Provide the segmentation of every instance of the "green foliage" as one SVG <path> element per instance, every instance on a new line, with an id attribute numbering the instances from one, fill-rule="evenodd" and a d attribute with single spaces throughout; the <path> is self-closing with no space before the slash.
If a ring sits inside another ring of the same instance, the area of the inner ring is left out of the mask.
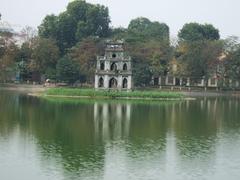
<path id="1" fill-rule="evenodd" d="M 97 55 L 105 54 L 104 53 L 104 43 L 101 41 L 95 38 L 90 37 L 85 39 L 84 39 L 75 46 L 70 49 L 68 54 L 72 59 L 78 66 L 81 73 L 81 80 L 82 82 L 86 81 L 89 83 L 93 83 L 95 71 L 96 69 L 96 61 Z"/>
<path id="2" fill-rule="evenodd" d="M 128 92 L 120 91 L 122 92 L 112 91 L 96 91 L 92 89 L 83 89 L 63 88 L 52 88 L 47 90 L 46 95 L 65 96 L 86 96 L 94 98 L 95 97 L 100 97 L 119 98 L 123 97 L 122 98 L 126 97 L 133 98 L 179 98 L 184 97 L 179 93 L 174 92 L 156 91 L 138 91 Z"/>
<path id="3" fill-rule="evenodd" d="M 173 50 L 169 45 L 166 41 L 166 43 L 162 42 L 162 43 L 156 40 L 150 40 L 146 42 L 144 42 L 128 43 L 127 48 L 128 51 L 133 60 L 133 74 L 134 82 L 135 86 L 145 86 L 149 85 L 150 82 L 153 75 L 155 76 L 164 75 L 167 73 L 169 63 L 172 58 L 173 54 Z"/>
<path id="4" fill-rule="evenodd" d="M 49 68 L 55 68 L 56 65 L 59 58 L 59 50 L 54 41 L 50 39 L 38 38 L 37 38 L 33 41 L 32 46 L 32 52 L 31 61 L 29 65 L 31 71 L 41 72 L 41 73 L 45 74 L 46 69 Z"/>
<path id="5" fill-rule="evenodd" d="M 0 48 L 0 81 L 4 81 L 11 80 L 12 77 L 14 77 L 15 63 L 17 59 L 17 54 L 18 56 L 19 51 L 18 47 L 13 43 L 7 44 L 9 43 L 3 43 Z"/>
<path id="6" fill-rule="evenodd" d="M 18 62 L 23 61 L 27 63 L 29 62 L 32 56 L 33 50 L 30 45 L 30 42 L 27 42 L 23 43 L 23 44 L 19 50 L 18 58 L 17 60 Z"/>
<path id="7" fill-rule="evenodd" d="M 138 87 L 144 87 L 149 85 L 151 81 L 152 75 L 152 74 L 150 70 L 149 65 L 141 63 L 137 64 L 139 63 L 133 63 L 133 75 L 134 85 Z"/>
<path id="8" fill-rule="evenodd" d="M 181 54 L 177 59 L 183 66 L 185 68 L 183 71 L 180 69 L 178 70 L 182 72 L 180 75 L 184 76 L 200 78 L 204 76 L 207 78 L 216 72 L 216 67 L 223 49 L 223 43 L 220 41 L 196 41 L 192 42 L 189 42 L 181 43 L 178 49 L 182 49 Z"/>
<path id="9" fill-rule="evenodd" d="M 71 84 L 77 81 L 79 77 L 79 71 L 77 65 L 67 56 L 66 56 L 62 58 L 58 61 L 56 68 L 57 79 L 58 81 L 67 83 Z"/>
<path id="10" fill-rule="evenodd" d="M 212 76 L 217 74 L 217 67 L 220 63 L 219 59 L 223 52 L 223 42 L 219 39 L 220 37 L 218 29 L 213 26 L 209 24 L 188 23 L 183 26 L 178 35 L 180 41 L 178 46 L 175 52 L 175 57 L 177 61 L 177 66 L 178 66 L 176 74 L 181 76 L 185 76 L 199 79 L 200 78 L 204 77 L 207 79 Z"/>
<path id="11" fill-rule="evenodd" d="M 48 38 L 55 39 L 62 53 L 65 53 L 65 50 L 72 47 L 79 41 L 89 36 L 104 37 L 108 36 L 109 32 L 109 27 L 110 19 L 108 9 L 107 7 L 99 5 L 94 5 L 86 2 L 82 0 L 76 0 L 68 4 L 67 10 L 59 15 L 60 16 L 50 15 L 46 16 L 42 23 L 39 27 L 39 35 L 44 38 Z"/>
<path id="12" fill-rule="evenodd" d="M 141 17 L 139 18 L 133 19 L 130 23 L 128 27 L 128 32 L 127 41 L 131 42 L 134 41 L 146 41 L 150 39 L 154 39 L 163 42 L 169 42 L 169 28 L 165 23 L 153 22 L 146 18 Z"/>
<path id="13" fill-rule="evenodd" d="M 228 56 L 227 57 L 226 70 L 226 74 L 229 79 L 229 77 L 232 78 L 234 80 L 240 79 L 240 46 L 239 48 L 232 50 L 234 51 L 229 52 Z"/>
<path id="14" fill-rule="evenodd" d="M 188 23 L 187 25 L 186 23 L 180 31 L 178 35 L 179 39 L 185 41 L 191 41 L 208 40 L 219 40 L 220 36 L 219 34 L 219 30 L 214 27 L 213 25 L 209 24 L 204 24 L 204 25 L 196 23 Z"/>
<path id="15" fill-rule="evenodd" d="M 18 80 L 24 81 L 30 79 L 29 73 L 30 74 L 27 62 L 23 61 L 21 61 L 16 63 L 16 68 L 17 72 L 19 72 L 20 77 L 19 77 L 20 79 Z"/>
<path id="16" fill-rule="evenodd" d="M 46 38 L 50 38 L 57 39 L 57 35 L 58 17 L 52 14 L 53 15 L 47 15 L 42 22 L 42 24 L 38 27 L 39 33 L 40 36 Z"/>
<path id="17" fill-rule="evenodd" d="M 127 28 L 109 28 L 110 19 L 108 9 L 106 6 L 90 4 L 83 0 L 76 0 L 69 3 L 66 10 L 58 15 L 50 15 L 46 16 L 39 27 L 39 37 L 34 37 L 34 31 L 30 28 L 26 28 L 24 32 L 29 32 L 29 38 L 21 47 L 17 47 L 14 42 L 12 33 L 4 32 L 0 32 L 0 76 L 6 79 L 13 70 L 20 72 L 21 80 L 26 80 L 31 79 L 32 74 L 43 75 L 47 78 L 72 83 L 77 79 L 82 82 L 93 83 L 97 56 L 104 54 L 104 42 L 107 38 L 115 40 L 124 39 L 126 43 L 124 48 L 132 58 L 133 62 L 133 76 L 135 86 L 148 86 L 153 76 L 165 75 L 169 73 L 180 76 L 203 77 L 207 78 L 215 74 L 222 77 L 235 78 L 239 78 L 239 54 L 240 44 L 237 39 L 233 37 L 229 38 L 223 42 L 220 38 L 219 31 L 213 25 L 209 24 L 189 23 L 184 25 L 178 34 L 179 42 L 175 47 L 171 46 L 169 40 L 169 27 L 164 23 L 155 22 L 143 17 L 140 17 L 132 20 Z M 224 59 L 218 60 L 224 55 Z M 59 61 L 62 56 L 63 58 Z"/>
<path id="18" fill-rule="evenodd" d="M 57 74 L 55 73 L 57 73 L 55 68 L 48 67 L 46 70 L 45 74 L 45 78 L 47 79 L 54 80 L 54 82 L 57 78 Z"/>
<path id="19" fill-rule="evenodd" d="M 116 35 L 120 35 L 126 39 L 127 45 L 127 49 L 129 53 L 133 60 L 133 74 L 134 82 L 135 86 L 148 86 L 151 81 L 152 75 L 159 75 L 167 73 L 167 67 L 172 56 L 172 49 L 169 43 L 169 28 L 166 24 L 157 22 L 151 22 L 149 19 L 141 17 L 142 18 L 137 18 L 132 20 L 129 25 L 127 30 L 117 31 L 119 33 Z"/>
<path id="20" fill-rule="evenodd" d="M 19 50 L 19 53 L 17 54 L 16 65 L 16 71 L 19 73 L 20 77 L 19 77 L 21 81 L 26 81 L 31 79 L 31 70 L 29 66 L 32 56 L 32 52 L 33 52 L 32 48 L 30 46 L 29 42 L 25 42 L 21 47 Z"/>
<path id="21" fill-rule="evenodd" d="M 128 31 L 128 29 L 120 27 L 118 28 L 112 28 L 110 34 L 111 39 L 116 40 L 122 39 L 126 39 Z"/>

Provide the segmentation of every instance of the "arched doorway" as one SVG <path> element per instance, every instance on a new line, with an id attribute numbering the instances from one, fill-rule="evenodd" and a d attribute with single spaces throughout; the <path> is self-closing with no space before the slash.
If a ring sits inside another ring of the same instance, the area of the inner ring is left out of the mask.
<path id="1" fill-rule="evenodd" d="M 159 84 L 159 77 L 154 77 L 154 86 L 158 86 Z"/>
<path id="2" fill-rule="evenodd" d="M 115 78 L 111 78 L 109 82 L 109 88 L 117 88 L 117 80 Z"/>
<path id="3" fill-rule="evenodd" d="M 123 85 L 121 86 L 125 89 L 126 89 L 128 85 L 128 81 L 125 77 L 123 80 Z"/>
<path id="4" fill-rule="evenodd" d="M 127 65 L 128 64 L 124 63 L 123 68 L 124 71 L 128 70 L 127 69 Z"/>
<path id="5" fill-rule="evenodd" d="M 181 82 L 180 84 L 180 79 L 178 78 L 176 78 L 175 84 L 176 86 L 180 86 Z"/>
<path id="6" fill-rule="evenodd" d="M 110 69 L 112 71 L 116 71 L 117 70 L 117 66 L 116 63 L 112 63 Z"/>
<path id="7" fill-rule="evenodd" d="M 105 87 L 104 86 L 104 79 L 101 77 L 99 80 L 99 88 Z"/>
<path id="8" fill-rule="evenodd" d="M 100 70 L 105 70 L 105 63 L 103 61 L 100 65 Z"/>

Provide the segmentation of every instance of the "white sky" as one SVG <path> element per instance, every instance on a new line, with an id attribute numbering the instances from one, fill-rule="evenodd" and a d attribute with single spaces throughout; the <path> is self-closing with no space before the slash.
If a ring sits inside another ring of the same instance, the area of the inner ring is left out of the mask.
<path id="1" fill-rule="evenodd" d="M 146 17 L 152 20 L 168 23 L 171 31 L 171 36 L 176 36 L 178 31 L 180 30 L 185 23 L 189 22 L 210 23 L 219 29 L 223 38 L 231 35 L 240 36 L 240 0 L 87 0 L 87 2 L 103 4 L 109 7 L 110 14 L 113 26 L 121 26 L 126 27 L 131 19 L 141 16 Z M 64 10 L 70 0 L 0 0 L 0 12 L 2 15 L 2 20 L 10 22 L 11 24 L 24 26 L 27 25 L 37 27 L 45 16 L 52 13 L 57 14 Z"/>

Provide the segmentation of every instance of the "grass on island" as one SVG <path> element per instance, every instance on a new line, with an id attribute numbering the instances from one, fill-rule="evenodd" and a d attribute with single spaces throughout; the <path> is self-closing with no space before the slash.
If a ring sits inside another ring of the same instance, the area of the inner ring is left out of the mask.
<path id="1" fill-rule="evenodd" d="M 93 89 L 87 89 L 67 88 L 50 88 L 52 89 L 48 89 L 45 93 L 45 95 L 56 96 L 64 96 L 75 97 L 73 96 L 79 97 L 84 96 L 94 98 L 103 97 L 115 99 L 116 98 L 140 98 L 145 99 L 149 98 L 153 99 L 154 98 L 158 99 L 163 98 L 174 98 L 174 99 L 178 98 L 182 98 L 184 96 L 181 94 L 176 92 L 156 91 L 138 91 L 140 90 L 128 92 L 124 91 L 97 91 Z"/>
<path id="2" fill-rule="evenodd" d="M 64 97 L 58 98 L 54 97 L 42 96 L 41 100 L 46 101 L 49 103 L 61 105 L 67 105 L 65 104 L 72 105 L 84 105 L 82 104 L 88 105 L 92 105 L 96 104 L 96 103 L 100 105 L 109 104 L 119 104 L 119 103 L 123 105 L 125 104 L 129 105 L 156 105 L 160 106 L 172 105 L 179 102 L 179 99 L 171 99 L 171 101 L 167 99 L 167 100 L 164 99 L 160 101 L 158 99 L 154 100 L 144 99 L 127 99 L 118 99 L 102 98 L 104 99 L 98 98 L 72 98 Z"/>

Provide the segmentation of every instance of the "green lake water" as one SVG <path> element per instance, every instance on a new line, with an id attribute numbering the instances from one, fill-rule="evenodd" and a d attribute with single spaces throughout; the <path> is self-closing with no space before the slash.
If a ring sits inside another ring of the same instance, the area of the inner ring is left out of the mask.
<path id="1" fill-rule="evenodd" d="M 0 180 L 106 180 L 206 180 L 240 180 L 240 99 L 234 98 L 201 98 L 194 101 L 158 102 L 138 101 L 112 101 L 41 99 L 12 92 L 0 91 Z"/>

